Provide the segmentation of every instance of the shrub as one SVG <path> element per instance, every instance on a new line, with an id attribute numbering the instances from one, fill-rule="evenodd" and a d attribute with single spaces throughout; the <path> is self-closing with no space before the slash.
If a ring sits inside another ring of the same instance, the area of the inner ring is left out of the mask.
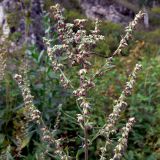
<path id="1" fill-rule="evenodd" d="M 48 96 L 48 99 L 44 99 L 43 105 L 48 104 L 48 100 L 52 106 L 58 106 L 56 112 L 56 119 L 49 122 L 54 121 L 54 125 L 45 123 L 45 119 L 50 120 L 47 116 L 43 116 L 43 112 L 52 111 L 49 107 L 37 109 L 38 102 L 34 102 L 34 99 L 31 93 L 28 77 L 27 68 L 30 65 L 25 62 L 25 65 L 21 67 L 23 74 L 15 74 L 14 77 L 21 91 L 24 103 L 23 108 L 17 111 L 17 116 L 13 123 L 15 127 L 15 140 L 16 150 L 15 157 L 23 158 L 23 150 L 34 134 L 34 128 L 36 128 L 39 135 L 35 138 L 40 143 L 34 145 L 40 145 L 37 150 L 36 159 L 83 159 L 87 160 L 91 158 L 100 156 L 100 160 L 112 157 L 111 160 L 121 159 L 124 154 L 127 147 L 128 136 L 135 122 L 135 118 L 133 117 L 128 118 L 126 125 L 120 129 L 119 122 L 122 114 L 128 105 L 126 101 L 131 94 L 135 84 L 138 75 L 141 68 L 141 64 L 136 64 L 135 67 L 129 77 L 128 81 L 124 87 L 122 92 L 113 106 L 113 110 L 105 121 L 105 115 L 103 112 L 97 114 L 103 115 L 104 119 L 96 114 L 96 110 L 94 107 L 95 100 L 89 97 L 92 95 L 95 96 L 93 92 L 97 91 L 96 85 L 101 79 L 103 75 L 114 67 L 115 57 L 119 56 L 128 45 L 129 41 L 132 37 L 132 34 L 139 21 L 144 15 L 141 11 L 137 14 L 134 20 L 125 29 L 126 34 L 122 38 L 118 47 L 115 51 L 100 68 L 94 68 L 92 62 L 93 48 L 96 47 L 97 42 L 103 40 L 103 36 L 99 34 L 98 21 L 95 22 L 95 28 L 90 31 L 83 30 L 86 22 L 86 19 L 75 19 L 73 24 L 71 23 L 66 23 L 59 5 L 51 6 L 50 16 L 56 21 L 56 25 L 52 29 L 51 27 L 46 31 L 47 35 L 44 39 L 46 45 L 47 55 L 48 55 L 44 61 L 49 67 L 41 67 L 40 72 L 45 72 L 46 74 L 45 80 L 47 80 L 46 84 L 39 83 L 41 77 L 35 76 L 37 83 L 33 90 L 38 90 L 39 92 L 40 99 L 43 100 L 41 92 L 45 91 Z M 38 55 L 32 51 L 32 57 L 38 64 L 41 60 L 42 52 Z M 6 151 L 1 157 L 3 158 L 8 156 L 11 157 L 10 153 L 11 151 L 9 144 Z M 49 90 L 51 89 L 45 90 L 46 85 L 55 85 L 55 93 Z M 73 108 L 67 112 L 64 112 L 65 105 Z M 60 94 L 63 98 L 57 98 L 55 94 Z M 52 30 L 57 33 L 52 36 Z M 52 113 L 48 113 L 48 116 L 52 116 Z M 63 126 L 61 125 L 60 121 L 63 121 Z M 64 103 L 69 103 L 69 105 L 63 104 Z M 98 149 L 95 147 L 102 146 Z M 3 61 L 3 56 L 0 60 Z M 118 142 L 114 141 L 115 138 Z"/>

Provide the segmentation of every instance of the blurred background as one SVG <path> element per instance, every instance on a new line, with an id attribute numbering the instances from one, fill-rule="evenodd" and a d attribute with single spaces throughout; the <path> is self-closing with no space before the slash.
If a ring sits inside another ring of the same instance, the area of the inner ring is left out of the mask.
<path id="1" fill-rule="evenodd" d="M 80 148 L 75 147 L 81 144 L 77 137 L 81 132 L 78 125 L 69 117 L 75 117 L 78 112 L 75 108 L 76 103 L 70 92 L 61 87 L 58 76 L 51 69 L 49 60 L 45 51 L 45 46 L 43 42 L 43 37 L 47 35 L 51 29 L 53 38 L 57 35 L 50 25 L 54 25 L 54 21 L 48 17 L 49 7 L 59 2 L 64 9 L 64 13 L 67 22 L 71 22 L 77 18 L 87 18 L 86 28 L 89 32 L 94 26 L 94 21 L 97 19 L 101 20 L 100 27 L 101 34 L 105 36 L 105 40 L 98 43 L 94 50 L 96 54 L 93 54 L 92 59 L 95 70 L 105 62 L 107 56 L 111 56 L 117 47 L 127 25 L 141 9 L 145 10 L 146 14 L 138 26 L 134 34 L 134 38 L 129 43 L 128 48 L 123 51 L 121 56 L 115 59 L 114 63 L 116 66 L 101 79 L 97 79 L 97 87 L 89 94 L 94 105 L 93 110 L 95 114 L 92 118 L 97 127 L 101 126 L 105 123 L 106 117 L 112 110 L 114 101 L 118 98 L 123 88 L 129 74 L 132 70 L 137 62 L 141 62 L 143 66 L 143 70 L 139 76 L 134 92 L 128 100 L 129 106 L 123 115 L 119 126 L 124 125 L 129 116 L 135 116 L 137 121 L 129 138 L 128 149 L 124 157 L 125 160 L 160 160 L 160 0 L 0 0 L 0 19 L 1 35 L 7 35 L 7 40 L 5 43 L 0 39 L 0 45 L 6 47 L 7 65 L 4 76 L 0 83 L 0 159 L 8 160 L 12 159 L 37 160 L 42 148 L 39 139 L 38 130 L 34 125 L 30 127 L 30 132 L 26 134 L 22 133 L 20 129 L 24 124 L 22 112 L 24 106 L 21 94 L 19 89 L 13 78 L 13 74 L 23 70 L 24 61 L 24 57 L 29 57 L 28 77 L 30 81 L 32 93 L 34 97 L 34 104 L 42 111 L 44 120 L 49 127 L 53 128 L 56 115 L 58 111 L 58 106 L 62 105 L 62 116 L 60 126 L 60 134 L 67 139 L 64 146 L 70 146 L 69 150 L 73 151 Z M 90 152 L 90 160 L 98 159 L 99 147 L 104 143 L 102 138 L 99 138 L 94 144 Z M 17 158 L 17 146 L 16 137 L 22 137 L 23 141 L 21 145 L 21 156 Z M 72 80 L 76 84 L 74 70 L 69 73 Z M 83 159 L 80 152 L 80 159 Z M 9 46 L 8 41 L 11 42 Z"/>

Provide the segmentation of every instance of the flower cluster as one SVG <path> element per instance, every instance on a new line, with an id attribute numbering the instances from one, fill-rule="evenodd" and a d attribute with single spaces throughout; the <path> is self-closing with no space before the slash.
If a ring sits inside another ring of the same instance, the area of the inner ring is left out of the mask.
<path id="1" fill-rule="evenodd" d="M 52 63 L 53 68 L 55 71 L 59 70 L 61 75 L 60 76 L 62 85 L 66 88 L 69 84 L 70 82 L 68 78 L 63 74 L 62 75 L 64 66 L 58 59 L 59 54 L 60 56 L 64 55 L 67 57 L 69 65 L 75 65 L 80 64 L 84 67 L 81 68 L 87 69 L 91 64 L 88 60 L 91 51 L 92 45 L 96 44 L 96 42 L 103 39 L 104 37 L 98 34 L 99 33 L 98 26 L 98 20 L 96 23 L 95 28 L 88 36 L 86 30 L 83 29 L 86 21 L 85 19 L 76 19 L 73 24 L 71 23 L 66 23 L 62 13 L 63 12 L 59 5 L 59 4 L 56 5 L 51 7 L 51 15 L 57 23 L 57 25 L 55 25 L 55 30 L 57 31 L 58 35 L 58 42 L 60 43 L 51 47 L 51 40 L 46 38 L 43 39 L 46 43 L 48 56 L 49 56 Z M 74 28 L 78 29 L 77 30 L 76 32 L 73 28 Z"/>
<path id="2" fill-rule="evenodd" d="M 118 143 L 114 150 L 114 154 L 113 158 L 109 159 L 112 160 L 120 160 L 125 152 L 125 151 L 127 147 L 128 136 L 130 131 L 131 131 L 133 126 L 135 122 L 135 118 L 131 117 L 133 118 L 129 118 L 128 122 L 127 122 L 125 127 L 122 128 L 122 136 L 118 141 Z"/>
<path id="3" fill-rule="evenodd" d="M 45 38 L 44 39 L 45 44 L 46 42 L 47 52 L 48 56 L 52 64 L 52 68 L 55 72 L 59 72 L 60 74 L 60 81 L 63 87 L 66 88 L 69 86 L 71 86 L 72 89 L 72 85 L 70 83 L 69 78 L 68 80 L 64 73 L 63 70 L 64 67 L 63 64 L 58 61 L 58 58 L 53 54 L 57 52 L 57 51 L 59 52 L 65 49 L 65 46 L 63 45 L 57 45 L 53 47 L 55 48 L 52 48 L 49 40 Z"/>
<path id="4" fill-rule="evenodd" d="M 129 81 L 126 83 L 125 87 L 120 96 L 118 100 L 117 101 L 116 105 L 113 107 L 113 111 L 109 116 L 107 125 L 105 127 L 105 133 L 107 133 L 107 137 L 108 137 L 110 132 L 114 131 L 114 126 L 115 128 L 116 123 L 118 120 L 122 111 L 126 108 L 127 104 L 125 101 L 127 97 L 131 95 L 134 85 L 136 81 L 137 76 L 139 72 L 142 68 L 143 67 L 139 64 L 136 64 L 136 65 L 133 71 L 130 75 L 129 77 Z"/>
<path id="5" fill-rule="evenodd" d="M 129 26 L 127 26 L 125 32 L 126 30 L 126 33 L 124 37 L 122 38 L 118 47 L 117 50 L 116 49 L 113 55 L 114 56 L 120 54 L 123 48 L 124 49 L 127 45 L 128 47 L 128 42 L 131 38 L 132 40 L 132 36 L 134 29 L 135 31 L 135 28 L 140 20 L 144 17 L 144 13 L 143 11 L 139 11 L 139 12 L 135 17 L 133 21 L 129 23 Z"/>
<path id="6" fill-rule="evenodd" d="M 17 73 L 14 77 L 18 84 L 20 89 L 21 89 L 22 94 L 25 106 L 25 111 L 24 115 L 26 119 L 27 123 L 26 124 L 30 123 L 28 122 L 33 122 L 37 124 L 40 128 L 41 134 L 41 139 L 43 143 L 47 144 L 45 153 L 47 154 L 49 151 L 50 145 L 54 145 L 55 149 L 54 150 L 54 154 L 55 154 L 61 157 L 66 157 L 65 154 L 62 149 L 62 146 L 60 145 L 61 139 L 55 139 L 55 133 L 58 127 L 60 119 L 61 112 L 59 110 L 58 115 L 56 121 L 55 126 L 53 131 L 50 131 L 43 121 L 42 117 L 41 116 L 41 112 L 34 106 L 33 101 L 33 97 L 31 94 L 28 81 L 20 75 L 18 74 Z M 22 142 L 19 137 L 18 138 L 19 142 Z"/>
<path id="7" fill-rule="evenodd" d="M 127 26 L 125 30 L 126 32 L 126 33 L 122 38 L 120 42 L 118 47 L 117 48 L 114 52 L 112 56 L 108 58 L 107 59 L 105 64 L 98 70 L 94 76 L 95 77 L 100 75 L 100 76 L 104 74 L 106 71 L 106 66 L 108 66 L 113 59 L 114 56 L 115 58 L 115 56 L 120 54 L 121 53 L 123 49 L 127 47 L 129 43 L 129 40 L 131 40 L 133 36 L 133 33 L 135 29 L 138 24 L 138 22 L 142 19 L 143 19 L 145 13 L 143 11 L 139 11 L 139 13 L 137 13 L 133 21 L 130 22 L 128 26 Z"/>
<path id="8" fill-rule="evenodd" d="M 41 123 L 41 112 L 37 109 L 36 108 L 33 103 L 33 96 L 31 94 L 28 82 L 27 81 L 27 80 L 20 75 L 19 74 L 15 74 L 14 77 L 17 82 L 20 89 L 23 97 L 25 107 L 24 105 L 24 109 L 23 113 L 24 117 L 24 120 L 20 122 L 24 125 L 21 125 L 20 131 L 22 134 L 20 135 L 16 135 L 17 145 L 17 151 L 19 155 L 21 151 L 22 142 L 23 144 L 23 138 L 26 136 L 22 133 L 24 133 L 28 132 L 29 124 L 34 122 L 36 124 L 40 125 Z M 26 132 L 23 132 L 24 131 Z"/>
<path id="9" fill-rule="evenodd" d="M 35 107 L 33 103 L 33 96 L 32 96 L 29 88 L 29 84 L 25 81 L 24 80 L 22 76 L 18 74 L 14 74 L 16 75 L 14 77 L 18 84 L 20 89 L 21 89 L 22 94 L 25 106 L 26 116 L 27 119 L 30 123 L 30 121 L 35 122 L 38 124 L 40 124 L 41 112 L 37 109 Z"/>
<path id="10" fill-rule="evenodd" d="M 129 81 L 126 83 L 125 87 L 116 103 L 113 108 L 113 112 L 109 115 L 107 123 L 100 131 L 100 135 L 102 135 L 106 137 L 106 140 L 105 147 L 102 147 L 101 153 L 101 160 L 105 159 L 104 155 L 106 151 L 106 147 L 110 142 L 110 134 L 114 132 L 115 132 L 116 123 L 117 123 L 119 119 L 121 114 L 125 109 L 127 105 L 126 100 L 127 97 L 130 96 L 133 89 L 134 85 L 136 81 L 137 76 L 139 72 L 142 68 L 143 67 L 139 64 L 136 64 L 136 65 L 133 71 L 130 75 L 129 77 Z M 132 120 L 131 118 L 129 122 Z"/>

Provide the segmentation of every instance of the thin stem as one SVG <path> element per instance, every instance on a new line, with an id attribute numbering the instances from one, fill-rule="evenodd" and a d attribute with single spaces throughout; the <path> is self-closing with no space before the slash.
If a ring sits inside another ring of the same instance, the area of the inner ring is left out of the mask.
<path id="1" fill-rule="evenodd" d="M 59 68 L 60 73 L 61 73 L 66 81 L 67 83 L 68 81 L 70 86 L 73 90 L 74 88 L 74 87 L 71 83 L 71 82 L 66 76 L 63 71 Z"/>
<path id="2" fill-rule="evenodd" d="M 103 160 L 105 152 L 107 147 L 108 141 L 106 141 L 105 144 L 104 148 L 103 148 L 100 160 Z"/>
<path id="3" fill-rule="evenodd" d="M 86 126 L 84 126 L 84 130 L 85 144 L 85 160 L 88 160 L 88 131 Z"/>
<path id="4" fill-rule="evenodd" d="M 89 145 L 92 145 L 93 141 L 98 137 L 101 135 L 101 130 L 107 125 L 105 124 L 104 126 L 100 128 L 93 138 L 90 140 Z"/>

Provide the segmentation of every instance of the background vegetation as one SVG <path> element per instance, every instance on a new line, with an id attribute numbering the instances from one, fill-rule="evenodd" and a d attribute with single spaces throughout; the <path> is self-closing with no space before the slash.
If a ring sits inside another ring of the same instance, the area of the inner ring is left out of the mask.
<path id="1" fill-rule="evenodd" d="M 160 160 L 160 77 L 160 20 L 153 17 L 150 20 L 150 29 L 145 29 L 141 24 L 138 29 L 138 30 L 135 34 L 135 38 L 130 43 L 129 47 L 123 53 L 121 57 L 116 58 L 115 62 L 116 66 L 101 79 L 97 79 L 97 88 L 91 92 L 91 101 L 95 104 L 93 112 L 97 114 L 91 118 L 96 119 L 97 126 L 104 124 L 105 116 L 111 112 L 113 102 L 120 94 L 127 78 L 127 76 L 131 71 L 137 61 L 141 62 L 143 66 L 143 70 L 136 85 L 134 92 L 128 101 L 130 105 L 123 115 L 120 125 L 124 124 L 124 120 L 130 116 L 136 116 L 136 123 L 129 137 L 128 149 L 124 159 L 129 160 Z M 37 46 L 34 45 L 27 49 L 27 54 L 30 60 L 30 67 L 28 69 L 28 77 L 30 81 L 32 94 L 34 97 L 34 104 L 42 111 L 44 120 L 49 127 L 53 128 L 55 120 L 58 110 L 62 110 L 59 129 L 60 133 L 66 140 L 65 145 L 67 150 L 67 146 L 70 145 L 73 151 L 75 144 L 80 144 L 77 136 L 80 131 L 79 127 L 72 119 L 76 118 L 75 102 L 74 102 L 70 92 L 61 87 L 58 80 L 58 75 L 51 70 L 50 63 L 47 57 L 46 51 L 39 50 Z M 21 124 L 21 113 L 24 105 L 22 97 L 17 85 L 13 79 L 13 71 L 8 66 L 8 70 L 6 70 L 4 79 L 0 83 L 0 147 L 1 159 L 7 156 L 7 160 L 15 158 L 17 153 L 16 148 L 16 135 L 21 134 L 19 132 L 19 128 Z M 118 45 L 124 28 L 122 25 L 103 21 L 100 27 L 101 33 L 105 36 L 105 40 L 99 43 L 95 49 L 95 54 L 93 54 L 92 61 L 95 62 L 95 69 L 103 63 L 107 56 L 111 55 Z M 30 133 L 24 140 L 21 147 L 22 147 L 21 159 L 28 160 L 32 160 L 37 159 L 42 147 L 39 141 L 39 131 L 32 125 Z M 65 11 L 67 21 L 72 21 L 73 19 L 86 17 L 75 2 L 71 2 L 73 7 Z M 98 157 L 99 149 L 99 145 L 103 143 L 103 139 L 99 138 L 93 147 L 90 157 Z M 15 64 L 20 66 L 21 53 L 17 56 L 10 57 Z M 43 18 L 43 24 L 46 29 L 46 34 L 49 26 L 49 20 L 47 14 Z M 160 7 L 159 6 L 150 9 L 150 13 L 160 13 Z M 86 26 L 88 30 L 93 27 L 91 19 L 89 20 Z M 54 2 L 47 0 L 45 7 L 48 8 Z M 15 40 L 19 35 L 13 34 L 15 35 L 10 38 Z M 150 5 L 149 1 L 145 1 L 146 5 Z M 139 1 L 140 7 L 144 1 Z M 70 77 L 74 74 L 70 71 Z M 81 160 L 81 151 L 79 154 Z M 55 32 L 53 36 L 57 36 Z M 76 81 L 76 79 L 71 80 Z"/>

